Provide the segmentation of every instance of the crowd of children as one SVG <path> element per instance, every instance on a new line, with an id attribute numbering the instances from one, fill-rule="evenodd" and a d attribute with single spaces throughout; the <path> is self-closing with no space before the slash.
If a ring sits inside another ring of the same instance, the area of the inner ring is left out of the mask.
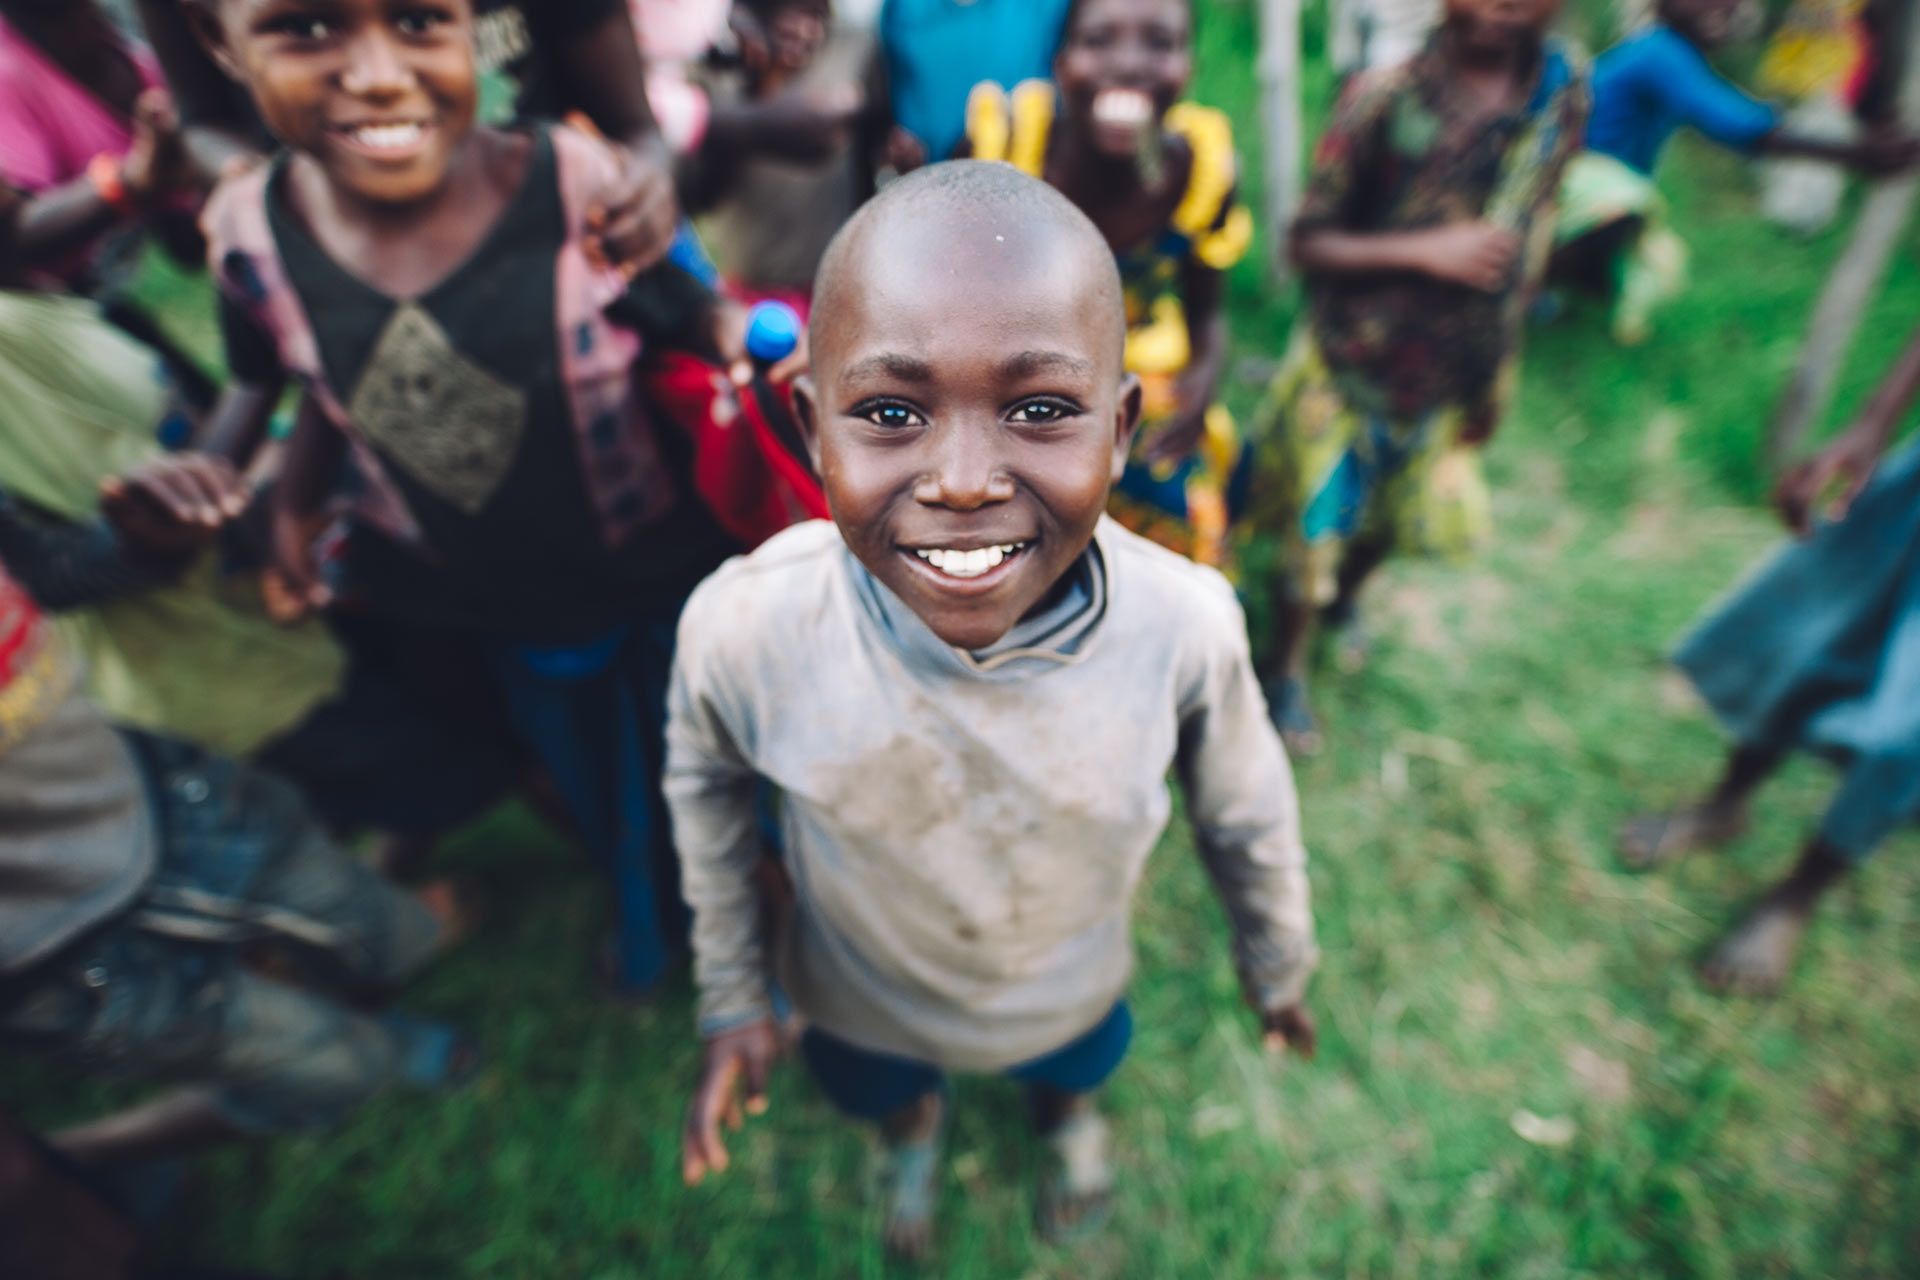
<path id="1" fill-rule="evenodd" d="M 928 1252 L 953 1071 L 1020 1079 L 1053 1158 L 1037 1217 L 1055 1239 L 1095 1229 L 1112 1203 L 1110 1136 L 1094 1099 L 1130 1047 L 1131 899 L 1171 813 L 1170 771 L 1229 921 L 1242 989 L 1270 1049 L 1314 1052 L 1306 990 L 1318 957 L 1289 755 L 1320 743 L 1305 679 L 1322 624 L 1359 657 L 1358 595 L 1394 551 L 1466 552 L 1489 533 L 1480 454 L 1512 400 L 1523 322 L 1547 272 L 1618 295 L 1620 337 L 1644 337 L 1664 253 L 1653 167 L 1680 122 L 1744 149 L 1819 156 L 1884 174 L 1913 163 L 1914 142 L 1889 133 L 1842 146 L 1800 139 L 1707 67 L 1728 0 L 1664 0 L 1656 24 L 1587 66 L 1551 34 L 1559 0 L 1447 0 L 1423 43 L 1371 47 L 1341 92 L 1294 225 L 1272 229 L 1305 278 L 1303 312 L 1254 421 L 1227 413 L 1225 276 L 1254 238 L 1227 117 L 1195 103 L 1189 0 L 889 0 L 871 31 L 840 21 L 826 0 L 140 0 L 143 43 L 92 3 L 0 0 L 0 1042 L 97 1071 L 192 1086 L 56 1139 L 64 1160 L 105 1167 L 230 1136 L 326 1126 L 387 1085 L 457 1086 L 482 1050 L 454 1029 L 381 1010 L 397 986 L 472 924 L 473 903 L 445 881 L 403 889 L 438 835 L 518 792 L 606 870 L 614 922 L 594 965 L 611 996 L 646 999 L 690 945 L 705 1054 L 681 1142 L 689 1182 L 727 1168 L 722 1122 L 764 1108 L 768 1069 L 793 1044 L 832 1103 L 884 1135 L 887 1246 L 906 1257 Z M 1721 787 L 1699 804 L 1628 824 L 1628 860 L 1648 866 L 1738 831 L 1748 794 L 1794 748 L 1842 760 L 1846 781 L 1800 864 L 1708 966 L 1722 985 L 1776 986 L 1817 896 L 1920 805 L 1920 452 L 1885 454 L 1920 385 L 1919 337 L 1856 428 L 1782 485 L 1797 531 L 1838 484 L 1841 502 L 1681 648 L 1679 658 L 1739 743 Z M 208 267 L 225 359 L 218 391 L 172 331 L 103 281 L 143 236 Z M 1256 660 L 1236 587 L 1272 604 L 1272 646 Z M 768 348 L 766 302 L 798 316 L 800 347 Z M 378 870 L 342 843 L 369 835 Z"/>

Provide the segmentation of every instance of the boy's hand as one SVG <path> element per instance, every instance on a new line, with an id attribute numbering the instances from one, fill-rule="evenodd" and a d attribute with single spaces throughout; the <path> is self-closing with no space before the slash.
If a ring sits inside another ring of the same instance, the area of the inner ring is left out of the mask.
<path id="1" fill-rule="evenodd" d="M 1172 416 L 1150 441 L 1145 456 L 1150 463 L 1178 463 L 1194 452 L 1205 435 L 1207 413 L 1210 406 L 1212 389 L 1204 375 L 1209 371 L 1190 368 L 1175 382 L 1175 408 Z"/>
<path id="2" fill-rule="evenodd" d="M 140 95 L 134 106 L 132 144 L 121 165 L 121 181 L 130 199 L 143 209 L 176 194 L 191 190 L 197 183 L 196 171 L 187 150 L 172 100 L 164 90 L 151 89 Z"/>
<path id="3" fill-rule="evenodd" d="M 262 600 L 270 620 L 288 626 L 331 603 L 331 593 L 322 582 L 318 566 L 315 545 L 329 518 L 322 512 L 304 517 L 275 502 L 270 523 L 272 563 L 261 575 Z"/>
<path id="4" fill-rule="evenodd" d="M 747 387 L 754 375 L 754 366 L 745 346 L 751 317 L 751 309 L 730 298 L 722 297 L 713 306 L 711 321 L 711 339 L 715 350 L 732 383 L 737 387 Z M 783 386 L 808 370 L 809 354 L 807 328 L 803 325 L 799 332 L 794 350 L 767 370 L 768 381 L 776 386 Z"/>
<path id="5" fill-rule="evenodd" d="M 1518 232 L 1483 221 L 1449 223 L 1422 233 L 1418 254 L 1418 269 L 1436 278 L 1487 292 L 1498 292 L 1509 283 L 1523 243 Z"/>
<path id="6" fill-rule="evenodd" d="M 1290 1049 L 1304 1059 L 1312 1060 L 1317 1051 L 1317 1031 L 1313 1020 L 1301 1003 L 1294 1003 L 1277 1009 L 1262 1011 L 1260 1015 L 1263 1033 L 1262 1044 L 1268 1053 L 1278 1055 Z"/>
<path id="7" fill-rule="evenodd" d="M 928 160 L 926 144 L 914 133 L 896 124 L 888 133 L 881 151 L 881 167 L 889 167 L 903 175 L 925 165 Z"/>
<path id="8" fill-rule="evenodd" d="M 779 1034 L 773 1019 L 763 1018 L 712 1036 L 706 1040 L 701 1074 L 683 1130 L 683 1179 L 688 1186 L 697 1185 L 708 1172 L 724 1173 L 730 1162 L 719 1132 L 723 1120 L 734 1131 L 742 1127 L 742 1100 L 739 1087 L 745 1077 L 744 1113 L 759 1116 L 767 1111 L 766 1088 L 770 1068 L 779 1051 Z"/>
<path id="9" fill-rule="evenodd" d="M 672 162 L 664 143 L 656 138 L 637 147 L 609 144 L 620 174 L 601 200 L 587 210 L 584 248 L 593 261 L 622 273 L 628 279 L 665 258 L 678 229 L 679 207 L 672 177 Z M 583 118 L 570 117 L 568 122 L 578 125 Z"/>
<path id="10" fill-rule="evenodd" d="M 1831 520 L 1840 520 L 1873 474 L 1887 441 L 1880 431 L 1856 425 L 1814 456 L 1789 468 L 1776 487 L 1774 502 L 1783 521 L 1797 536 L 1808 533 L 1816 506 L 1830 494 L 1823 513 Z"/>
<path id="11" fill-rule="evenodd" d="M 246 484 L 227 460 L 200 452 L 157 456 L 124 476 L 105 479 L 100 485 L 101 513 L 132 552 L 166 559 L 210 544 L 224 524 L 244 513 L 250 500 Z"/>

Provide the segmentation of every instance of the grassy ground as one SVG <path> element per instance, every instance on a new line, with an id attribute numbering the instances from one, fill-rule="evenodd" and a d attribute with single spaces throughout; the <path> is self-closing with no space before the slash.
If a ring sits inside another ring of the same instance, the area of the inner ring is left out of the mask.
<path id="1" fill-rule="evenodd" d="M 1786 863 L 1831 787 L 1819 766 L 1797 765 L 1765 796 L 1753 833 L 1728 852 L 1641 879 L 1619 869 L 1610 836 L 1634 806 L 1676 800 L 1711 776 L 1718 737 L 1660 661 L 1665 647 L 1772 539 L 1755 445 L 1793 355 L 1803 315 L 1843 237 L 1794 243 L 1757 224 L 1741 167 L 1683 142 L 1667 170 L 1678 224 L 1697 249 L 1697 285 L 1645 350 L 1618 352 L 1593 313 L 1533 334 L 1520 412 L 1490 453 L 1502 534 L 1474 566 L 1395 565 L 1371 600 L 1383 643 L 1366 674 L 1319 687 L 1333 746 L 1299 770 L 1325 961 L 1312 996 L 1324 1047 L 1313 1065 L 1267 1061 L 1237 997 L 1220 920 L 1184 831 L 1168 835 L 1140 902 L 1137 1049 L 1109 1091 L 1125 1164 L 1120 1216 L 1106 1237 L 1076 1254 L 1043 1247 L 1028 1228 L 1037 1161 L 1009 1085 L 962 1083 L 933 1273 L 967 1278 L 1358 1275 L 1920 1275 L 1920 840 L 1905 834 L 1829 904 L 1789 990 L 1773 1002 L 1722 1001 L 1700 990 L 1690 966 L 1734 911 Z M 466 833 L 443 856 L 490 887 L 496 920 L 413 992 L 408 1003 L 476 1026 L 491 1058 L 477 1088 L 445 1102 L 384 1101 L 339 1133 L 221 1156 L 195 1194 L 176 1244 L 200 1257 L 303 1277 L 875 1277 L 891 1274 L 878 1255 L 871 1141 L 836 1119 L 795 1066 L 778 1076 L 771 1112 L 737 1141 L 734 1172 L 693 1192 L 677 1183 L 677 1125 L 696 1059 L 684 984 L 652 1011 L 616 1013 L 591 997 L 585 975 L 605 904 L 578 857 L 515 812 Z M 1920 309 L 1920 266 L 1911 237 L 1863 332 L 1836 414 L 1857 403 Z M 1199 96 L 1250 117 L 1251 4 L 1207 9 Z M 1248 354 L 1277 351 L 1290 309 L 1250 264 L 1234 281 L 1238 341 Z M 104 1095 L 13 1068 L 5 1090 L 47 1123 L 84 1113 Z M 1568 1141 L 1529 1142 L 1524 1110 Z"/>

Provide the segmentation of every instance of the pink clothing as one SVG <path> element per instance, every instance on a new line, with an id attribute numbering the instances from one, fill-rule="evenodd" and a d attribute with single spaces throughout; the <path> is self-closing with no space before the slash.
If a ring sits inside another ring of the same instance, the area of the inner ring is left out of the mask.
<path id="1" fill-rule="evenodd" d="M 24 192 L 37 193 L 59 187 L 83 175 L 90 160 L 98 154 L 124 155 L 132 145 L 132 122 L 113 110 L 65 72 L 13 26 L 0 17 L 0 179 Z M 145 47 L 130 43 L 125 47 L 147 88 L 164 86 L 158 64 Z"/>
<path id="2" fill-rule="evenodd" d="M 704 90 L 689 81 L 686 68 L 701 61 L 711 46 L 726 39 L 730 0 L 629 0 L 629 9 L 647 64 L 646 93 L 662 136 L 677 154 L 687 154 L 699 148 L 710 116 L 710 103 Z"/>

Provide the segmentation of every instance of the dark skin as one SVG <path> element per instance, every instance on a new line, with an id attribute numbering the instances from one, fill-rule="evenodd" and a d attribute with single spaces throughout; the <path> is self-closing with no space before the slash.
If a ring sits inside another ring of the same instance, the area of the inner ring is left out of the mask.
<path id="1" fill-rule="evenodd" d="M 1063 578 L 1086 549 L 1125 462 L 1140 415 L 1139 383 L 1122 369 L 1123 311 L 1109 249 L 1085 224 L 1026 212 L 996 220 L 933 199 L 868 215 L 831 254 L 820 275 L 814 314 L 813 373 L 794 384 L 798 415 L 837 526 L 853 554 L 942 640 L 961 649 L 984 649 L 1053 599 Z M 765 1083 L 779 1043 L 772 1020 L 759 1020 L 710 1036 L 683 1133 L 683 1176 L 690 1185 L 729 1167 L 721 1127 L 766 1110 Z M 1313 1050 L 1312 1019 L 1299 1004 L 1260 1012 L 1268 1046 Z M 1017 548 L 989 570 L 964 577 L 935 566 L 921 552 L 1009 547 Z M 882 1128 L 904 1141 L 938 1109 L 923 1098 Z"/>
<path id="2" fill-rule="evenodd" d="M 1920 329 L 1916 332 L 1854 425 L 1817 454 L 1791 468 L 1776 487 L 1775 504 L 1788 528 L 1800 536 L 1808 535 L 1816 510 L 1833 521 L 1842 520 L 1889 446 L 1899 423 L 1920 396 Z M 1793 871 L 1764 895 L 1740 926 L 1717 947 L 1702 968 L 1703 979 L 1715 989 L 1750 994 L 1769 994 L 1784 981 L 1820 898 L 1851 871 L 1853 862 L 1815 837 L 1805 847 Z M 1636 816 L 1621 830 L 1620 843 L 1624 860 L 1635 869 L 1651 869 L 1694 849 L 1720 846 L 1746 831 L 1751 797 L 1784 761 L 1784 752 L 1741 746 L 1731 754 L 1721 779 L 1706 797 L 1668 813 Z"/>
<path id="3" fill-rule="evenodd" d="M 18 282 L 26 269 L 62 260 L 135 217 L 146 217 L 172 197 L 206 188 L 207 174 L 192 163 L 167 94 L 146 90 L 137 69 L 105 17 L 91 4 L 51 4 L 12 0 L 0 9 L 18 30 L 111 111 L 131 124 L 135 142 L 120 166 L 120 180 L 134 211 L 120 210 L 103 198 L 87 175 L 32 197 L 8 200 L 0 211 L 6 225 L 0 239 L 0 277 Z"/>
<path id="4" fill-rule="evenodd" d="M 1193 159 L 1183 139 L 1163 132 L 1160 144 L 1166 160 L 1152 182 L 1141 168 L 1142 130 L 1161 130 L 1165 114 L 1185 93 L 1192 78 L 1191 15 L 1186 0 L 1087 0 L 1079 9 L 1055 59 L 1054 74 L 1065 107 L 1051 140 L 1043 175 L 1088 214 L 1115 252 L 1124 252 L 1159 236 L 1185 193 Z M 1149 442 L 1148 456 L 1151 461 L 1177 461 L 1192 452 L 1202 436 L 1206 411 L 1216 398 L 1228 346 L 1220 272 L 1192 259 L 1183 268 L 1180 285 L 1191 356 L 1175 383 L 1175 411 Z M 1118 122 L 1095 105 L 1117 98 L 1145 99 L 1147 111 Z"/>
<path id="5" fill-rule="evenodd" d="M 1884 126 L 1875 129 L 1858 141 L 1836 142 L 1800 137 L 1779 128 L 1761 138 L 1756 148 L 1760 153 L 1779 156 L 1797 156 L 1827 161 L 1875 177 L 1891 176 L 1911 168 L 1920 157 L 1920 140 Z M 1663 0 L 1659 10 L 1662 21 L 1697 47 L 1708 53 L 1727 43 L 1741 0 Z"/>
<path id="6" fill-rule="evenodd" d="M 561 40 L 554 53 L 562 78 L 572 95 L 572 107 L 582 113 L 618 150 L 622 179 L 592 214 L 605 259 L 632 273 L 645 269 L 663 258 L 677 229 L 678 207 L 673 191 L 670 156 L 658 133 L 644 94 L 644 68 L 625 6 L 617 7 L 598 25 Z M 242 104 L 220 84 L 214 64 L 220 4 L 211 0 L 137 0 L 144 26 L 171 83 L 178 85 L 190 143 L 211 172 L 258 161 L 261 141 Z"/>

